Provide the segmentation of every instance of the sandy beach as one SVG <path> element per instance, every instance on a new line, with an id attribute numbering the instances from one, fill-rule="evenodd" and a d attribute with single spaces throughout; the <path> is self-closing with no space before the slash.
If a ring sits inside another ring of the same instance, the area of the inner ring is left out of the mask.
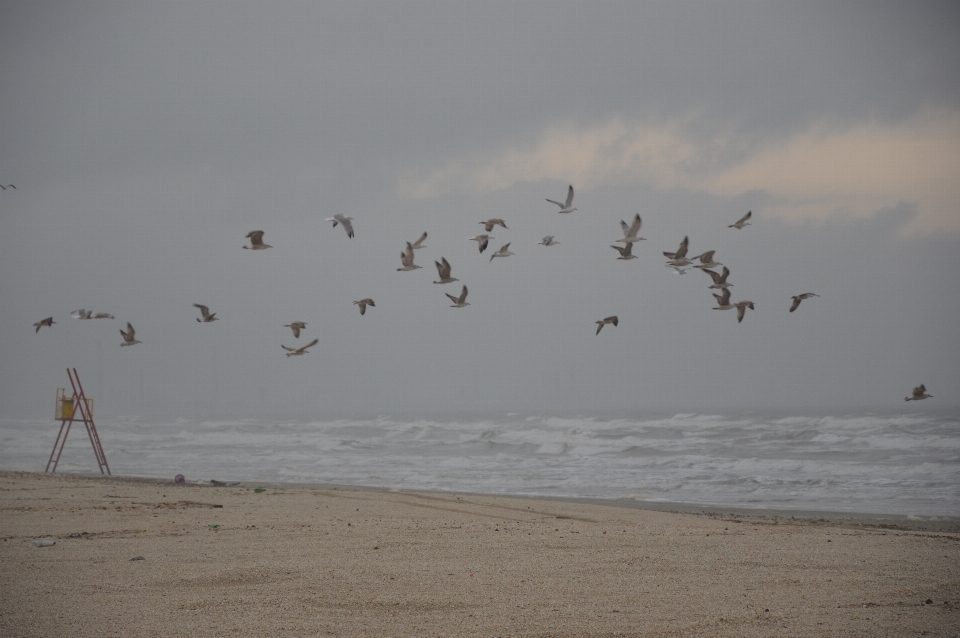
<path id="1" fill-rule="evenodd" d="M 960 528 L 956 521 L 914 521 L 836 516 L 804 516 L 724 510 L 695 513 L 660 511 L 643 506 L 439 493 L 418 493 L 312 486 L 240 485 L 174 485 L 172 481 L 0 472 L 0 636 L 960 636 Z M 55 546 L 35 547 L 37 538 L 55 541 Z"/>

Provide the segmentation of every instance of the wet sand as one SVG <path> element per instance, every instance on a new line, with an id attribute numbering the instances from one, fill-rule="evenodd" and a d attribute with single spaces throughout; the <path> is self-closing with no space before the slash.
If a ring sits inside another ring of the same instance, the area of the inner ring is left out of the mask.
<path id="1" fill-rule="evenodd" d="M 441 493 L 402 492 L 323 486 L 204 486 L 138 479 L 0 472 L 0 636 L 771 636 L 959 636 L 960 627 L 960 523 L 862 515 L 771 512 L 627 502 L 592 502 Z M 34 547 L 34 539 L 56 540 L 56 546 Z"/>

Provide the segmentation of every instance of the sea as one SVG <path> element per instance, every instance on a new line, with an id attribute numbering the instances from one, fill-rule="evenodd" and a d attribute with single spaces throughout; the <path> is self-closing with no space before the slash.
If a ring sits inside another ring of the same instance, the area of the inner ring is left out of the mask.
<path id="1" fill-rule="evenodd" d="M 238 482 L 339 484 L 389 489 L 643 501 L 764 509 L 862 513 L 932 517 L 960 517 L 960 417 L 941 414 L 862 414 L 799 416 L 780 414 L 721 415 L 688 413 L 627 418 L 509 413 L 500 415 L 420 418 L 378 415 L 365 418 L 204 420 L 188 418 L 166 419 L 126 416 L 97 420 L 96 425 L 112 474 L 167 479 L 182 473 L 188 482 Z M 54 421 L 1 418 L 0 423 L 0 469 L 44 472 L 61 423 Z M 74 423 L 57 469 L 59 473 L 99 473 L 96 460 L 82 423 Z"/>

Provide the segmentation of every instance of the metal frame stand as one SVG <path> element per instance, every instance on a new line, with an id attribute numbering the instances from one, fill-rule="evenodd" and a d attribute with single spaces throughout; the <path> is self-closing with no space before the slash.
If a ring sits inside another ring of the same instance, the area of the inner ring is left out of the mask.
<path id="1" fill-rule="evenodd" d="M 74 421 L 82 421 L 86 428 L 87 433 L 97 459 L 101 474 L 111 475 L 110 470 L 94 423 L 92 411 L 92 400 L 86 398 L 76 370 L 68 368 L 67 373 L 74 392 L 70 401 L 72 405 L 68 416 L 63 406 L 66 402 L 62 397 L 58 397 L 57 418 L 61 420 L 61 426 L 47 465 L 45 472 L 55 473 L 61 455 L 71 427 Z M 79 410 L 79 419 L 77 416 Z"/>

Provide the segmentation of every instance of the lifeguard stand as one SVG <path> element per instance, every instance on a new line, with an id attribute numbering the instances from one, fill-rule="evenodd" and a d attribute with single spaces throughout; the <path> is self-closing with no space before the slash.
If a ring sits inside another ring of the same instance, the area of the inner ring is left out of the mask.
<path id="1" fill-rule="evenodd" d="M 95 426 L 93 418 L 93 400 L 85 396 L 76 369 L 66 369 L 73 389 L 72 397 L 68 399 L 63 388 L 57 389 L 56 408 L 56 419 L 61 421 L 61 426 L 53 449 L 50 456 L 45 472 L 55 473 L 56 469 L 71 427 L 74 421 L 82 421 L 85 426 L 100 468 L 101 474 L 111 475 Z"/>

